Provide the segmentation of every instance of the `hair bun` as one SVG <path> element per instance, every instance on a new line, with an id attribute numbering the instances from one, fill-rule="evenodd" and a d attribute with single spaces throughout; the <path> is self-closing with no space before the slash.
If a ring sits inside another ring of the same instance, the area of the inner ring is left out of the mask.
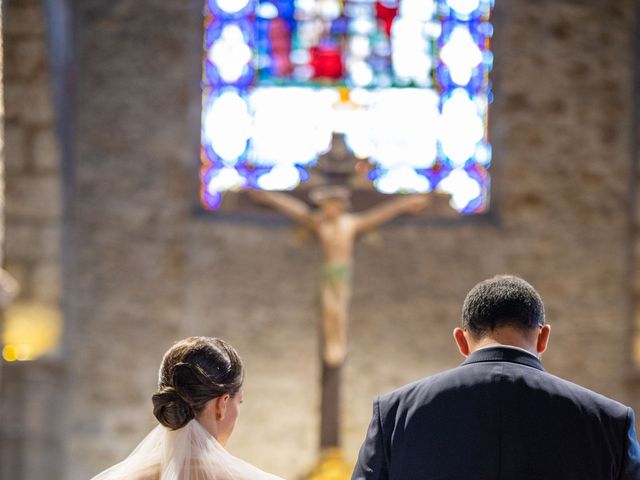
<path id="1" fill-rule="evenodd" d="M 173 430 L 181 428 L 194 418 L 195 414 L 193 408 L 171 387 L 165 387 L 152 396 L 153 407 L 153 414 L 162 425 Z"/>
<path id="2" fill-rule="evenodd" d="M 190 337 L 177 343 L 166 352 L 163 358 L 158 378 L 158 390 L 152 398 L 154 415 L 162 425 L 172 429 L 180 429 L 203 410 L 208 402 L 226 394 L 233 396 L 241 389 L 243 378 L 243 368 L 241 359 L 233 348 L 221 339 L 206 337 Z"/>

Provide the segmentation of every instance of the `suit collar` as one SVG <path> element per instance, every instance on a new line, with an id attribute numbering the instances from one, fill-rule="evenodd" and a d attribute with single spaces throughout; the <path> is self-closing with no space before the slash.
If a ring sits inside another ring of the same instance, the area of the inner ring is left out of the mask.
<path id="1" fill-rule="evenodd" d="M 478 349 L 466 358 L 462 365 L 485 362 L 508 362 L 521 364 L 544 371 L 543 365 L 537 357 L 530 353 L 520 349 L 498 346 L 490 347 Z"/>

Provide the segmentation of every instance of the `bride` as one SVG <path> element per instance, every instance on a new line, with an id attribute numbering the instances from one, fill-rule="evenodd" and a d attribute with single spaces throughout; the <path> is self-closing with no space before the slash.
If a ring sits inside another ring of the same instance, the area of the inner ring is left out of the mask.
<path id="1" fill-rule="evenodd" d="M 206 337 L 190 337 L 177 343 L 164 354 L 160 370 L 158 391 L 152 396 L 153 412 L 159 423 L 125 460 L 96 476 L 93 480 L 281 480 L 231 455 L 224 447 L 234 428 L 242 398 L 243 366 L 239 356 L 233 347 L 221 339 Z"/>

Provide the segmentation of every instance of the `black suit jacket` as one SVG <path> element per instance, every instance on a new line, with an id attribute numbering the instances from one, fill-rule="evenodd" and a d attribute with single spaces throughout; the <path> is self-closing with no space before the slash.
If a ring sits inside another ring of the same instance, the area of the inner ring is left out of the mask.
<path id="1" fill-rule="evenodd" d="M 492 347 L 475 351 L 459 367 L 424 379 L 376 399 L 373 406 L 373 416 L 352 479 L 437 480 L 640 480 L 640 450 L 635 433 L 633 411 L 622 404 L 545 372 L 539 360 L 527 352 L 512 348 Z"/>

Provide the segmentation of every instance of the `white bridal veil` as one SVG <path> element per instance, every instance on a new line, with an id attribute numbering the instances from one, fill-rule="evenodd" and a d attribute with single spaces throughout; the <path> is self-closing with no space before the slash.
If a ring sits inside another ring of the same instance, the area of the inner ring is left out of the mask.
<path id="1" fill-rule="evenodd" d="M 191 420 L 188 424 L 177 430 L 173 431 L 161 425 L 156 426 L 125 460 L 96 476 L 91 480 L 283 480 L 278 477 L 268 474 L 228 453 L 204 428 L 197 420 Z"/>

